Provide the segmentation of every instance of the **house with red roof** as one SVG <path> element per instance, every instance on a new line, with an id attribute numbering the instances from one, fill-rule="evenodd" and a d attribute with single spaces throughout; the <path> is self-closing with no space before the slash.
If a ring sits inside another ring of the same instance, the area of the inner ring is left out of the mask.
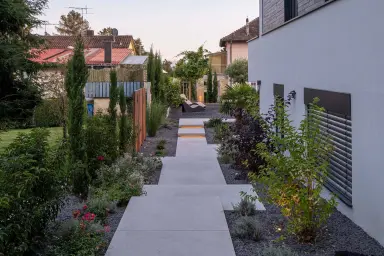
<path id="1" fill-rule="evenodd" d="M 86 63 L 91 69 L 98 69 L 114 67 L 119 65 L 130 56 L 136 55 L 136 51 L 134 45 L 134 38 L 130 35 L 105 36 L 95 35 L 93 31 L 89 30 L 83 38 L 85 48 L 84 52 Z M 66 63 L 73 54 L 73 50 L 75 45 L 75 37 L 69 36 L 55 36 L 43 36 L 43 38 L 46 42 L 46 48 L 42 50 L 35 49 L 37 54 L 32 60 L 39 63 Z"/>

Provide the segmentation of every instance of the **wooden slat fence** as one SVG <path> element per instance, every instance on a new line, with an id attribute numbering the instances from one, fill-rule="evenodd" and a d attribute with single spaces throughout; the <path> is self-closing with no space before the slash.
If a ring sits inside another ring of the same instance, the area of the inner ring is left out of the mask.
<path id="1" fill-rule="evenodd" d="M 139 66 L 137 67 L 133 67 L 119 68 L 113 69 L 116 71 L 117 75 L 117 81 L 139 81 L 143 82 L 146 75 L 145 75 L 143 67 Z M 89 71 L 88 82 L 110 82 L 110 73 L 111 69 L 103 69 L 99 70 L 91 69 Z"/>
<path id="2" fill-rule="evenodd" d="M 136 152 L 139 152 L 141 147 L 146 137 L 146 92 L 145 87 L 135 91 L 133 95 L 134 101 L 133 108 L 134 114 L 133 119 L 134 117 L 134 125 L 136 132 L 135 131 L 136 137 Z"/>
<path id="3" fill-rule="evenodd" d="M 85 88 L 85 97 L 88 98 L 109 98 L 109 94 L 111 83 L 109 82 L 87 82 Z M 132 97 L 133 93 L 137 90 L 143 87 L 143 83 L 139 82 L 118 82 L 118 86 L 124 86 L 125 96 L 128 97 Z"/>

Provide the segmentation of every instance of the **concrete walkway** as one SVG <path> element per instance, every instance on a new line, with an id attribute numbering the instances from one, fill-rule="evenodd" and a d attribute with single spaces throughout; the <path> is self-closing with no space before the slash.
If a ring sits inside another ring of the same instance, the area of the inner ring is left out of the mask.
<path id="1" fill-rule="evenodd" d="M 163 166 L 160 178 L 159 185 L 145 186 L 146 196 L 132 198 L 113 238 L 106 255 L 111 256 L 121 256 L 126 255 L 143 256 L 235 256 L 234 250 L 223 210 L 233 210 L 233 206 L 241 200 L 240 195 L 241 191 L 253 193 L 251 185 L 227 185 L 217 159 L 216 145 L 208 145 L 205 138 L 204 122 L 208 119 L 193 119 L 180 119 L 179 137 L 177 147 L 176 157 L 169 157 L 163 158 Z M 260 202 L 256 202 L 256 209 L 266 210 Z"/>

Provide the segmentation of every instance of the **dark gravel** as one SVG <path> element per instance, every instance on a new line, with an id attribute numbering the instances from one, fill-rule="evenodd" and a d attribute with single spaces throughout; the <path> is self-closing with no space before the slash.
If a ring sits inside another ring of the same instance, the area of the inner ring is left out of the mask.
<path id="1" fill-rule="evenodd" d="M 322 230 L 318 240 L 311 244 L 301 244 L 293 237 L 277 231 L 278 227 L 282 228 L 283 232 L 287 224 L 287 221 L 280 211 L 279 207 L 267 203 L 263 203 L 267 211 L 258 211 L 255 217 L 262 226 L 264 230 L 264 238 L 262 242 L 246 241 L 237 238 L 233 236 L 234 224 L 239 217 L 237 213 L 232 211 L 226 211 L 225 214 L 231 234 L 234 247 L 237 256 L 254 256 L 261 252 L 262 249 L 273 242 L 273 246 L 287 246 L 296 252 L 301 256 L 334 256 L 336 251 L 348 251 L 367 255 L 384 256 L 384 249 L 383 247 L 349 219 L 338 211 L 336 209 Z M 246 180 L 235 180 L 235 176 L 237 171 L 227 164 L 220 164 L 227 184 L 243 184 L 250 183 Z M 258 184 L 255 189 L 261 199 L 264 196 L 262 185 Z M 282 234 L 286 237 L 283 241 L 276 241 Z"/>
<path id="2" fill-rule="evenodd" d="M 219 160 L 220 166 L 227 184 L 249 184 L 249 182 L 244 172 L 239 171 L 233 168 L 231 164 L 226 164 L 220 163 L 220 158 Z"/>
<path id="3" fill-rule="evenodd" d="M 102 249 L 104 250 L 100 251 L 100 255 L 104 255 L 106 252 L 111 241 L 113 237 L 123 216 L 126 209 L 126 207 L 118 207 L 115 212 L 115 213 L 109 215 L 107 219 L 107 222 L 110 227 L 110 232 L 106 233 L 105 232 L 104 239 L 107 246 Z"/>
<path id="4" fill-rule="evenodd" d="M 220 104 L 218 103 L 206 103 L 206 107 L 205 111 L 199 112 L 183 112 L 181 116 L 183 118 L 227 118 L 231 118 L 230 116 L 226 115 L 223 114 L 219 112 L 220 106 Z"/>
<path id="5" fill-rule="evenodd" d="M 155 170 L 154 171 L 150 177 L 145 180 L 145 185 L 158 185 L 161 173 L 162 168 L 159 168 Z"/>
<path id="6" fill-rule="evenodd" d="M 163 125 L 158 131 L 155 137 L 148 137 L 144 142 L 140 152 L 144 154 L 144 156 L 153 156 L 157 150 L 156 148 L 158 144 L 161 140 L 165 140 L 167 142 L 165 146 L 164 152 L 164 156 L 173 157 L 176 155 L 176 151 L 178 136 L 178 119 L 174 119 L 169 117 L 167 120 L 166 125 Z"/>

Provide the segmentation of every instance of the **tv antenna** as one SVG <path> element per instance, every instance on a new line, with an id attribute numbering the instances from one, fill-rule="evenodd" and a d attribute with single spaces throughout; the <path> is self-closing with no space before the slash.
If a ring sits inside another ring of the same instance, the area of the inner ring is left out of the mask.
<path id="1" fill-rule="evenodd" d="M 61 25 L 59 24 L 50 23 L 49 21 L 43 21 L 42 24 L 44 26 L 45 32 L 45 36 L 47 33 L 47 26 L 52 26 Z"/>
<path id="2" fill-rule="evenodd" d="M 95 13 L 90 13 L 87 11 L 94 8 L 91 8 L 87 7 L 87 5 L 84 7 L 76 7 L 70 6 L 72 7 L 66 7 L 69 9 L 81 11 L 82 18 L 84 18 L 84 14 L 86 15 L 90 14 L 94 14 Z"/>

